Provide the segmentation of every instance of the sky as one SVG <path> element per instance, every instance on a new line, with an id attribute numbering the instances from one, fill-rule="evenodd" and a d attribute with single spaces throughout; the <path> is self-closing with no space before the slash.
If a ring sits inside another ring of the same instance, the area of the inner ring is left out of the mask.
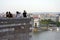
<path id="1" fill-rule="evenodd" d="M 26 10 L 28 12 L 60 12 L 60 0 L 0 0 L 0 12 L 4 12 L 9 11 L 13 12 L 18 11 L 23 12 L 23 10 Z"/>

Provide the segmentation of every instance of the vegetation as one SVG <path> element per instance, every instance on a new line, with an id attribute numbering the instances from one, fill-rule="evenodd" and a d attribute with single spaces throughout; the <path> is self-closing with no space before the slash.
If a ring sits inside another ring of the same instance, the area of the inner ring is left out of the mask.
<path id="1" fill-rule="evenodd" d="M 41 23 L 39 24 L 44 24 L 48 26 L 50 25 L 48 24 L 55 24 L 58 28 L 60 26 L 60 22 L 57 21 L 55 22 L 50 19 L 46 20 L 47 19 L 39 21 Z"/>
<path id="2" fill-rule="evenodd" d="M 60 22 L 57 21 L 56 24 L 58 28 L 60 26 Z"/>
<path id="3" fill-rule="evenodd" d="M 40 23 L 43 24 L 48 24 L 52 22 L 54 22 L 50 19 L 46 20 L 45 18 L 45 20 L 41 20 Z"/>

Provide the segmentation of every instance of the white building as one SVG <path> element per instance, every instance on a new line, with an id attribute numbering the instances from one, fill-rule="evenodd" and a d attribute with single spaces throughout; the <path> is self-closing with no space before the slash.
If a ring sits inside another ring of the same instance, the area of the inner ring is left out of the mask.
<path id="1" fill-rule="evenodd" d="M 40 20 L 44 19 L 42 20 L 47 19 L 51 19 L 51 20 L 56 22 L 57 20 L 58 22 L 58 15 L 56 14 L 40 14 Z"/>
<path id="2" fill-rule="evenodd" d="M 39 15 L 33 15 L 34 21 L 34 28 L 35 26 L 35 22 L 37 25 L 38 28 L 39 26 Z"/>

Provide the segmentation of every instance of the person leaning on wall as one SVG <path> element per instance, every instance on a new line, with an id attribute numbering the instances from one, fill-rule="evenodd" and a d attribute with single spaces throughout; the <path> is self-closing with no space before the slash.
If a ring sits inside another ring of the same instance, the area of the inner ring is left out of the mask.
<path id="1" fill-rule="evenodd" d="M 23 17 L 27 17 L 27 13 L 24 9 L 23 16 Z"/>
<path id="2" fill-rule="evenodd" d="M 10 11 L 8 12 L 6 12 L 6 18 L 12 18 L 13 16 Z"/>

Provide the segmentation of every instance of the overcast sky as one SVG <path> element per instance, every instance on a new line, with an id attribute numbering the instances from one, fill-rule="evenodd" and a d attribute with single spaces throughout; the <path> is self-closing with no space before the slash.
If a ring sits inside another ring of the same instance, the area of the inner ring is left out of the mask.
<path id="1" fill-rule="evenodd" d="M 0 0 L 0 12 L 10 11 L 13 12 L 18 11 L 23 12 L 21 11 L 26 10 L 28 12 L 60 12 L 60 0 Z"/>

